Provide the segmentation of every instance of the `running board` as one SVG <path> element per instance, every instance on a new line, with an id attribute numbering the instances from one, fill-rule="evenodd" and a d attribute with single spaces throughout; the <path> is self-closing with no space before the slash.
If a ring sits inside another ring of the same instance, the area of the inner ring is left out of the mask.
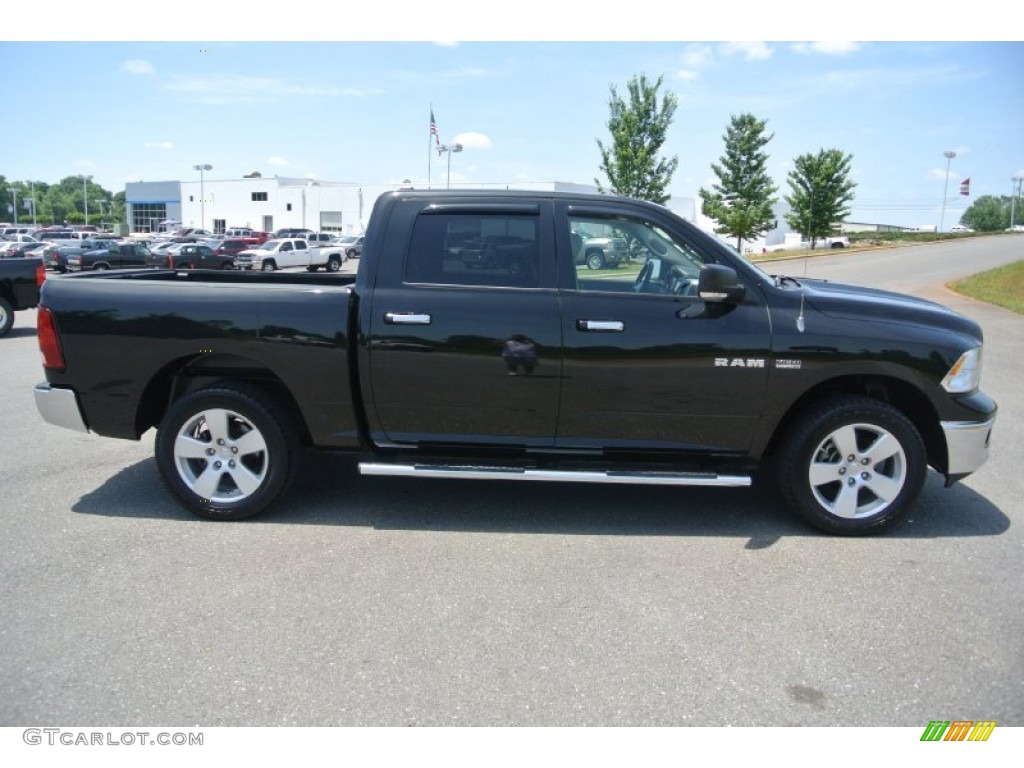
<path id="1" fill-rule="evenodd" d="M 469 466 L 417 464 L 360 463 L 359 470 L 362 475 L 485 480 L 506 480 L 648 485 L 736 487 L 746 487 L 751 485 L 751 477 L 742 475 L 720 475 L 712 473 L 686 472 L 602 471 L 549 470 L 510 467 L 506 468 Z"/>

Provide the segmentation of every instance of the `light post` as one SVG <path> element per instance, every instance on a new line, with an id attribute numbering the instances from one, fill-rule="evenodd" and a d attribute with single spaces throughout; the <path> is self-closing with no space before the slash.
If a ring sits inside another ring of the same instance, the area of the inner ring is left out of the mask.
<path id="1" fill-rule="evenodd" d="M 83 186 L 84 208 L 85 223 L 87 226 L 89 222 L 88 205 L 88 182 L 92 180 L 92 175 L 83 175 Z"/>
<path id="2" fill-rule="evenodd" d="M 205 229 L 205 205 L 204 182 L 204 172 L 212 170 L 212 165 L 208 164 L 198 164 L 193 166 L 194 170 L 200 171 L 200 176 L 201 188 L 200 192 L 201 202 L 201 216 L 200 229 Z"/>
<path id="3" fill-rule="evenodd" d="M 463 145 L 460 143 L 449 145 L 440 145 L 438 152 L 445 152 L 448 154 L 447 163 L 447 184 L 446 188 L 450 190 L 450 178 L 451 156 L 453 152 L 463 152 Z"/>
<path id="4" fill-rule="evenodd" d="M 951 160 L 956 157 L 956 153 L 953 151 L 946 151 L 943 153 L 947 160 L 946 176 L 945 181 L 942 211 L 940 217 L 940 222 L 938 230 L 941 234 L 943 230 L 944 217 L 946 205 L 950 166 Z"/>
<path id="5" fill-rule="evenodd" d="M 1024 181 L 1024 176 L 1018 176 L 1011 177 L 1011 210 L 1010 227 L 1012 231 L 1015 224 L 1015 203 L 1021 192 L 1021 186 Z"/>

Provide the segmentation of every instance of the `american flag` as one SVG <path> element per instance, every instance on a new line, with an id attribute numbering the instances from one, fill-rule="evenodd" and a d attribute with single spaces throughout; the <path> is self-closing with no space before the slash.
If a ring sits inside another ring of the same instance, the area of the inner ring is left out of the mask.
<path id="1" fill-rule="evenodd" d="M 961 181 L 960 188 L 960 195 L 965 196 L 969 196 L 970 192 L 969 193 L 970 183 L 970 177 Z"/>
<path id="2" fill-rule="evenodd" d="M 440 144 L 438 131 L 433 111 L 431 108 L 430 115 L 430 134 L 434 136 L 435 141 L 438 145 Z"/>

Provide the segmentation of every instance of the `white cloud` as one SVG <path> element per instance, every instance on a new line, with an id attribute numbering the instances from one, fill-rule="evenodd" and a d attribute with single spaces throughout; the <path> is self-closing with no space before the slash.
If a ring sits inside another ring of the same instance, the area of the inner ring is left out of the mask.
<path id="1" fill-rule="evenodd" d="M 685 67 L 689 70 L 694 70 L 703 68 L 710 64 L 714 56 L 712 47 L 708 45 L 690 45 L 684 50 L 681 58 Z"/>
<path id="2" fill-rule="evenodd" d="M 267 164 L 274 166 L 284 166 L 289 164 L 285 158 L 278 156 L 272 156 L 267 159 Z"/>
<path id="3" fill-rule="evenodd" d="M 72 165 L 76 167 L 83 168 L 90 168 L 94 166 L 94 162 L 88 159 L 83 159 L 79 158 L 72 161 Z"/>
<path id="4" fill-rule="evenodd" d="M 204 103 L 219 105 L 233 103 L 263 103 L 299 97 L 357 97 L 380 93 L 375 90 L 341 87 L 328 84 L 294 84 L 278 78 L 242 75 L 229 73 L 206 75 L 174 75 L 162 88 L 183 94 Z"/>
<path id="5" fill-rule="evenodd" d="M 122 71 L 138 75 L 153 74 L 155 71 L 151 63 L 145 60 L 139 59 L 125 60 L 121 66 Z"/>
<path id="6" fill-rule="evenodd" d="M 167 150 L 174 150 L 174 143 L 167 141 L 163 141 L 161 142 L 149 142 L 145 143 L 144 147 L 148 149 Z"/>
<path id="7" fill-rule="evenodd" d="M 815 53 L 826 55 L 845 55 L 853 53 L 857 51 L 862 47 L 862 43 L 851 41 L 819 41 L 807 43 L 797 43 L 792 46 L 792 50 L 798 53 L 807 54 Z"/>
<path id="8" fill-rule="evenodd" d="M 691 70 L 678 70 L 676 73 L 676 77 L 681 80 L 690 81 L 695 80 L 699 78 L 699 73 L 695 71 Z"/>
<path id="9" fill-rule="evenodd" d="M 490 139 L 487 135 L 477 132 L 465 132 L 456 135 L 452 143 L 461 143 L 465 149 L 485 149 L 493 147 Z"/>
<path id="10" fill-rule="evenodd" d="M 771 57 L 773 53 L 773 49 L 764 42 L 760 41 L 735 41 L 725 43 L 721 45 L 721 49 L 724 54 L 729 56 L 734 55 L 742 55 L 747 61 L 760 60 L 765 60 Z"/>

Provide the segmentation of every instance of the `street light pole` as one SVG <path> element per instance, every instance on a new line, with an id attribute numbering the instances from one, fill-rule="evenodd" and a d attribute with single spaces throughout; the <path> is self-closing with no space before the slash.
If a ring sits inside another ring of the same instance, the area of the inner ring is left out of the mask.
<path id="1" fill-rule="evenodd" d="M 204 171 L 212 170 L 212 165 L 208 164 L 198 164 L 193 166 L 194 170 L 200 171 L 201 191 L 200 189 L 201 205 L 201 218 L 200 229 L 205 229 L 205 205 L 204 182 Z"/>
<path id="2" fill-rule="evenodd" d="M 450 190 L 450 174 L 451 154 L 454 152 L 463 152 L 463 145 L 459 143 L 449 145 L 443 145 L 439 147 L 439 151 L 448 153 L 447 164 L 447 184 L 446 188 Z"/>
<path id="3" fill-rule="evenodd" d="M 92 176 L 83 175 L 83 184 L 84 206 L 85 223 L 87 226 L 89 222 L 88 209 L 88 191 L 87 187 L 88 183 L 92 178 Z"/>
<path id="4" fill-rule="evenodd" d="M 953 151 L 945 151 L 944 154 L 947 160 L 947 164 L 942 211 L 940 217 L 940 222 L 938 231 L 941 233 L 943 230 L 944 217 L 946 206 L 950 166 L 951 160 L 956 157 L 956 153 Z"/>

